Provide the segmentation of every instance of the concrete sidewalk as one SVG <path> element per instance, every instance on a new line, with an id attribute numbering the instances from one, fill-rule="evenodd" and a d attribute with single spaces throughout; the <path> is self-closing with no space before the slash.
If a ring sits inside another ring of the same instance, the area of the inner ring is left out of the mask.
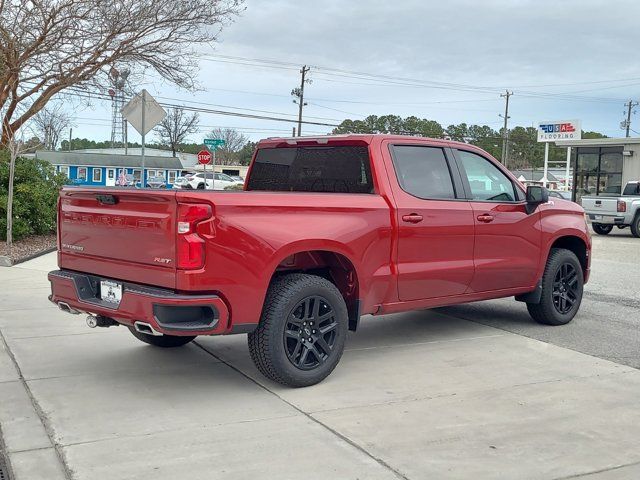
<path id="1" fill-rule="evenodd" d="M 49 290 L 45 272 L 56 267 L 54 254 L 15 267 L 0 269 L 0 426 L 15 479 L 229 479 L 369 479 L 498 478 L 557 479 L 564 478 L 613 479 L 640 478 L 640 408 L 640 372 L 635 369 L 472 322 L 429 311 L 362 319 L 360 331 L 350 335 L 342 363 L 325 382 L 310 388 L 289 390 L 260 377 L 249 359 L 245 336 L 201 338 L 181 349 L 161 350 L 139 343 L 124 327 L 88 330 L 83 317 L 63 314 L 47 301 Z"/>

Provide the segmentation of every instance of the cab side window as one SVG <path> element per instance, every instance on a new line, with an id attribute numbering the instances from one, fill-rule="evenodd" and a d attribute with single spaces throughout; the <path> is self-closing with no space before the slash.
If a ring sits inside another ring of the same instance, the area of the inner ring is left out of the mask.
<path id="1" fill-rule="evenodd" d="M 455 192 L 447 161 L 442 148 L 421 146 L 401 145 L 396 145 L 392 147 L 394 165 L 399 184 L 404 191 L 416 197 L 424 199 L 452 199 L 456 198 Z"/>
<path id="2" fill-rule="evenodd" d="M 503 202 L 513 202 L 518 201 L 519 197 L 511 180 L 500 170 L 488 160 L 481 156 L 471 152 L 462 150 L 458 150 L 458 155 L 460 159 L 467 179 L 471 190 L 472 200 Z"/>

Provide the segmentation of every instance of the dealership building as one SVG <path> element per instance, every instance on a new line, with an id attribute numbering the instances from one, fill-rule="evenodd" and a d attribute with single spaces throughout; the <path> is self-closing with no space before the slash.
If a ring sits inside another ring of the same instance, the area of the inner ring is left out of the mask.
<path id="1" fill-rule="evenodd" d="M 624 186 L 627 182 L 640 180 L 640 138 L 599 138 L 597 139 L 558 140 L 554 142 L 558 147 L 571 147 L 571 161 L 573 168 L 572 197 L 578 203 L 583 195 L 620 195 Z"/>

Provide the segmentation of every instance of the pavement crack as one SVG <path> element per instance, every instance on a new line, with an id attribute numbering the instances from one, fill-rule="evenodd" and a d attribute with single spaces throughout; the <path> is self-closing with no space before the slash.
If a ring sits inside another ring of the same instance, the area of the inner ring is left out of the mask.
<path id="1" fill-rule="evenodd" d="M 372 454 L 359 444 L 343 434 L 332 428 L 315 417 L 311 414 L 305 411 L 288 401 L 235 366 L 224 359 L 218 356 L 196 341 L 191 342 L 208 354 L 215 358 L 253 383 L 262 389 L 274 396 L 311 421 L 315 423 L 371 459 L 384 468 L 390 471 L 398 478 L 404 480 L 411 480 L 407 476 L 382 459 Z"/>
<path id="2" fill-rule="evenodd" d="M 403 344 L 383 345 L 367 347 L 351 348 L 345 348 L 345 352 L 353 352 L 371 350 L 404 347 L 421 346 L 435 344 L 443 344 L 460 342 L 492 338 L 501 337 L 505 336 L 504 332 L 499 334 L 486 335 L 480 336 L 459 338 L 447 340 L 438 340 L 422 342 L 410 343 Z"/>
<path id="3" fill-rule="evenodd" d="M 2 331 L 0 329 L 0 339 L 18 374 L 19 380 L 24 388 L 39 419 L 55 452 L 62 467 L 65 477 L 69 480 L 73 480 L 73 473 L 69 466 L 62 449 L 62 445 L 56 441 L 53 429 L 47 416 L 40 405 L 23 375 L 22 371 L 11 349 L 10 348 Z"/>
<path id="4" fill-rule="evenodd" d="M 618 470 L 624 468 L 631 466 L 640 465 L 640 461 L 633 462 L 619 465 L 613 467 L 609 467 L 597 470 L 569 475 L 570 476 L 557 477 L 552 480 L 567 480 L 579 478 L 595 474 Z"/>

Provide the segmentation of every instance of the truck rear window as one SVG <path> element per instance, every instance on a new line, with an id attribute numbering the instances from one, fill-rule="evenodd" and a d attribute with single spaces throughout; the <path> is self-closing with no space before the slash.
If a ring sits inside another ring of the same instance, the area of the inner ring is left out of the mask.
<path id="1" fill-rule="evenodd" d="M 367 146 L 349 146 L 298 147 L 288 148 L 266 148 L 258 150 L 246 190 L 271 191 L 324 192 L 359 193 L 373 193 L 373 184 Z"/>

